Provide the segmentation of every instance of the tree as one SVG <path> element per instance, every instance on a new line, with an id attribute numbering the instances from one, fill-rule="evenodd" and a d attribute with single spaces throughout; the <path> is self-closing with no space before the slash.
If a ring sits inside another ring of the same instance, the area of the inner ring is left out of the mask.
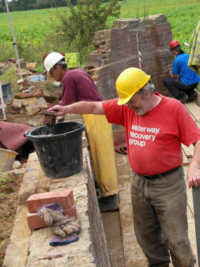
<path id="1" fill-rule="evenodd" d="M 57 7 L 60 6 L 66 6 L 66 0 L 36 0 L 36 8 L 40 9 L 41 8 Z"/>
<path id="2" fill-rule="evenodd" d="M 36 0 L 11 0 L 13 1 L 9 2 L 9 7 L 11 11 L 18 10 L 23 10 L 32 9 L 34 4 L 35 4 Z"/>
<path id="3" fill-rule="evenodd" d="M 102 3 L 102 0 L 77 0 L 77 5 L 73 5 L 75 1 L 67 0 L 68 9 L 66 9 L 69 14 L 64 13 L 58 15 L 61 25 L 56 29 L 58 41 L 60 40 L 65 42 L 66 44 L 67 51 L 79 52 L 81 61 L 82 63 L 86 57 L 91 46 L 94 34 L 97 30 L 105 29 L 107 20 L 110 17 L 119 17 L 120 13 L 120 7 L 119 0 L 108 0 L 106 4 Z"/>
<path id="4" fill-rule="evenodd" d="M 5 2 L 2 0 L 0 2 L 0 12 L 4 12 L 6 10 L 5 7 Z"/>

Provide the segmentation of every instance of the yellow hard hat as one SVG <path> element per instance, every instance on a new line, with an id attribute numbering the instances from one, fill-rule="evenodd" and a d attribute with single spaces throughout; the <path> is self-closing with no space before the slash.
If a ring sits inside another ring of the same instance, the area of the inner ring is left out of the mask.
<path id="1" fill-rule="evenodd" d="M 117 92 L 119 96 L 118 104 L 121 105 L 125 104 L 130 100 L 132 96 L 142 88 L 144 87 L 146 83 L 150 80 L 151 76 L 146 74 L 145 72 L 138 68 L 130 67 L 121 72 L 116 81 L 116 86 Z"/>

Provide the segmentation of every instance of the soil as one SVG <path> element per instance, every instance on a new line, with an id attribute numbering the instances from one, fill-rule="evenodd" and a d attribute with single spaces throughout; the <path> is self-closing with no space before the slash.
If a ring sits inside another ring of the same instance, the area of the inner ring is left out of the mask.
<path id="1" fill-rule="evenodd" d="M 16 211 L 18 203 L 18 192 L 22 181 L 23 175 L 17 179 L 6 179 L 6 183 L 2 176 L 0 172 L 0 266 L 4 265 L 3 264 L 3 260 L 5 255 L 6 248 L 9 242 L 10 235 L 12 231 L 13 225 L 15 218 Z M 11 103 L 7 103 L 6 110 L 6 115 L 7 119 L 6 122 L 11 122 L 16 123 L 27 124 L 27 121 L 33 116 L 27 116 L 18 112 L 14 112 L 11 107 Z M 28 146 L 27 153 L 31 153 L 32 147 Z M 3 115 L 0 109 L 0 120 L 3 120 Z M 20 160 L 24 165 L 26 162 L 26 160 L 20 158 Z M 55 91 L 55 87 L 50 88 Z M 26 146 L 25 149 L 26 151 Z"/>
<path id="2" fill-rule="evenodd" d="M 22 179 L 22 177 L 18 178 L 19 179 L 14 178 L 10 178 L 6 179 L 6 181 L 0 177 L 0 234 L 0 266 L 2 266 L 6 248 L 8 244 L 10 235 L 12 231 L 14 221 L 15 217 L 18 200 L 17 199 L 17 195 Z"/>
<path id="3" fill-rule="evenodd" d="M 18 203 L 18 192 L 22 181 L 23 175 L 17 179 L 10 179 L 10 178 L 5 181 L 5 179 L 2 179 L 1 174 L 0 172 L 0 266 L 4 265 L 3 264 L 3 260 L 5 255 L 6 248 L 9 242 L 9 238 L 12 231 L 14 221 L 17 207 Z M 25 125 L 28 118 L 28 117 L 18 113 L 14 114 L 10 113 L 9 111 L 9 107 L 8 105 L 7 114 L 7 122 L 24 123 Z M 0 114 L 0 120 L 2 120 L 2 114 Z M 22 160 L 22 163 L 25 164 L 25 160 Z"/>

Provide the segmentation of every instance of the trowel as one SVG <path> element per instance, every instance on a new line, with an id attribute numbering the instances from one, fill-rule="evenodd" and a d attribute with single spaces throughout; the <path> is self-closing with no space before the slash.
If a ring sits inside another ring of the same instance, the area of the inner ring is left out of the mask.
<path id="1" fill-rule="evenodd" d="M 52 127 L 56 124 L 56 113 L 53 111 L 44 111 L 44 113 L 45 117 L 44 122 L 47 126 L 51 128 Z"/>

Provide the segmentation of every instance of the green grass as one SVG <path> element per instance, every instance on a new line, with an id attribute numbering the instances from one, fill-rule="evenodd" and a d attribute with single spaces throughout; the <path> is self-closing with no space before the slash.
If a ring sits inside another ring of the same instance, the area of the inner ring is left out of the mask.
<path id="1" fill-rule="evenodd" d="M 174 39 L 178 39 L 182 44 L 185 40 L 188 42 L 197 23 L 200 18 L 200 0 L 190 0 L 192 1 L 184 0 L 162 0 L 164 1 L 156 0 L 126 0 L 122 5 L 121 12 L 121 18 L 125 18 L 142 17 L 155 14 L 165 14 L 169 23 L 170 23 Z"/>
<path id="2" fill-rule="evenodd" d="M 31 40 L 35 41 L 36 40 L 40 40 L 44 37 L 53 33 L 52 31 L 52 27 L 50 27 L 50 23 L 52 22 L 52 19 L 58 11 L 64 9 L 62 8 L 58 9 L 50 9 L 32 10 L 28 11 L 10 12 L 13 26 L 16 36 L 22 35 L 24 40 Z M 12 41 L 12 39 L 7 13 L 0 13 L 0 40 L 11 41 Z"/>
<path id="3" fill-rule="evenodd" d="M 0 186 L 5 185 L 9 183 L 15 182 L 16 178 L 17 177 L 10 176 L 5 173 L 2 173 L 1 171 L 0 176 Z"/>
<path id="4" fill-rule="evenodd" d="M 121 3 L 121 13 L 120 18 L 147 17 L 148 15 L 161 13 L 165 14 L 172 28 L 173 38 L 179 40 L 182 44 L 184 41 L 188 42 L 195 27 L 200 17 L 200 0 L 162 0 L 164 1 L 156 0 L 123 0 Z M 65 11 L 65 8 L 55 8 L 53 9 L 48 9 L 27 11 L 15 12 L 11 12 L 12 21 L 19 48 L 20 53 L 26 60 L 39 62 L 41 59 L 41 55 L 43 54 L 53 47 L 61 47 L 65 48 L 64 44 L 59 44 L 55 42 L 55 46 L 45 41 L 47 37 L 54 35 L 54 29 L 51 24 L 57 24 L 56 13 Z M 0 13 L 0 49 L 5 52 L 0 54 L 0 61 L 5 61 L 8 57 L 15 56 L 13 47 L 12 46 L 12 38 L 9 26 L 8 18 L 6 13 Z M 112 27 L 113 17 L 107 23 L 108 27 Z"/>
<path id="5" fill-rule="evenodd" d="M 8 68 L 4 73 L 0 75 L 0 79 L 2 83 L 3 84 L 10 83 L 12 84 L 13 92 L 14 94 L 18 92 L 20 87 L 17 83 L 18 82 L 16 81 L 20 79 L 19 74 L 17 77 L 16 72 L 17 71 L 15 66 L 12 66 Z M 1 176 L 2 174 L 0 173 L 0 186 L 2 181 L 3 178 Z"/>

